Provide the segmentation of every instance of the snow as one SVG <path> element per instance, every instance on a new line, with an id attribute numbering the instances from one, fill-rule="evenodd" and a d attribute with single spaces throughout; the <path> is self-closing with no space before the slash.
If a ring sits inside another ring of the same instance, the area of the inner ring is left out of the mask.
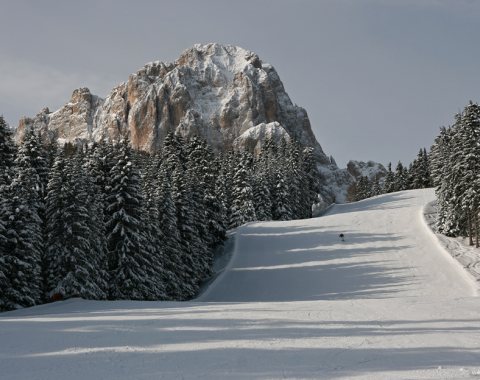
<path id="1" fill-rule="evenodd" d="M 423 206 L 434 199 L 433 190 L 414 190 L 389 194 L 350 204 L 332 206 L 322 218 L 284 222 L 249 223 L 236 230 L 231 261 L 200 298 L 191 302 L 86 301 L 75 299 L 2 314 L 0 318 L 0 366 L 3 379 L 227 379 L 315 379 L 431 379 L 472 378 L 480 374 L 480 300 L 476 297 L 478 284 L 442 249 L 424 221 Z M 345 242 L 340 242 L 339 233 L 345 234 Z"/>
<path id="2" fill-rule="evenodd" d="M 347 164 L 347 169 L 357 180 L 361 177 L 366 176 L 371 181 L 378 179 L 386 175 L 387 171 L 383 165 L 379 163 L 372 161 L 365 162 L 361 161 L 350 160 Z"/>
<path id="3" fill-rule="evenodd" d="M 469 245 L 468 238 L 457 237 L 457 238 L 450 237 L 434 232 L 435 228 L 435 221 L 437 212 L 436 209 L 436 201 L 427 204 L 424 209 L 424 217 L 438 240 L 441 247 L 447 251 L 455 260 L 458 264 L 462 266 L 472 278 L 473 281 L 480 283 L 480 249 L 470 246 Z"/>
<path id="4" fill-rule="evenodd" d="M 333 201 L 336 203 L 346 203 L 348 189 L 355 180 L 355 178 L 349 173 L 347 169 L 339 169 L 334 165 L 317 165 L 317 168 L 320 174 L 324 179 L 322 183 L 322 189 L 330 194 L 334 194 L 335 198 Z"/>
<path id="5" fill-rule="evenodd" d="M 237 148 L 244 148 L 250 146 L 256 154 L 260 153 L 262 147 L 267 140 L 267 139 L 271 139 L 278 144 L 282 138 L 286 141 L 290 140 L 289 134 L 281 124 L 277 122 L 271 122 L 269 123 L 261 123 L 249 128 L 233 141 L 233 146 Z"/>

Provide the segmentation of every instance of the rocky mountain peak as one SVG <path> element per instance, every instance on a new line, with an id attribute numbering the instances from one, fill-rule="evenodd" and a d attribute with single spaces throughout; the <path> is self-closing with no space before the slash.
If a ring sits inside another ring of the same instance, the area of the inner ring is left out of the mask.
<path id="1" fill-rule="evenodd" d="M 323 175 L 327 177 L 338 170 L 336 164 L 326 156 L 313 134 L 307 112 L 302 108 L 292 103 L 274 67 L 264 62 L 254 53 L 239 47 L 212 43 L 195 45 L 184 51 L 174 63 L 150 62 L 129 77 L 127 81 L 116 86 L 104 100 L 94 95 L 85 87 L 74 91 L 69 102 L 55 112 L 43 111 L 33 118 L 22 118 L 17 129 L 17 139 L 21 140 L 26 129 L 31 128 L 41 131 L 46 138 L 72 142 L 97 141 L 103 139 L 116 141 L 128 134 L 134 147 L 142 150 L 153 151 L 160 148 L 167 133 L 173 131 L 186 137 L 200 136 L 206 139 L 214 149 L 221 151 L 233 148 L 258 151 L 263 139 L 271 134 L 295 139 L 305 146 L 313 147 L 318 163 L 324 167 Z M 333 176 L 338 179 L 346 176 L 342 174 Z"/>
<path id="2" fill-rule="evenodd" d="M 358 181 L 361 177 L 368 177 L 370 181 L 379 180 L 387 175 L 387 171 L 383 165 L 379 163 L 373 161 L 369 161 L 365 162 L 361 161 L 350 160 L 347 164 L 347 171 Z"/>

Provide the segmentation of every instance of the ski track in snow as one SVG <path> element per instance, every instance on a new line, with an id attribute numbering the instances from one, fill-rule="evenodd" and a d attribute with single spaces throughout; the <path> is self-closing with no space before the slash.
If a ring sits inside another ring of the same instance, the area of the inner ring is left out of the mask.
<path id="1" fill-rule="evenodd" d="M 190 302 L 87 301 L 75 299 L 2 314 L 0 318 L 0 379 L 234 379 L 433 379 L 480 378 L 480 299 L 476 297 L 477 283 L 441 246 L 423 220 L 423 206 L 434 199 L 433 190 L 415 190 L 384 195 L 352 204 L 334 206 L 321 218 L 284 222 L 250 223 L 237 230 L 231 262 L 198 300 Z M 340 242 L 339 233 L 345 233 L 345 242 Z"/>

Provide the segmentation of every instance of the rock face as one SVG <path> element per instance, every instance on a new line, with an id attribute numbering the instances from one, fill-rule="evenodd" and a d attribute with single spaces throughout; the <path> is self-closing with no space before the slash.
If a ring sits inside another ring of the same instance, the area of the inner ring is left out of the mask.
<path id="1" fill-rule="evenodd" d="M 364 176 L 368 177 L 370 181 L 376 180 L 380 180 L 387 175 L 387 171 L 383 165 L 379 163 L 372 161 L 365 162 L 352 160 L 347 163 L 347 171 L 357 180 Z"/>
<path id="2" fill-rule="evenodd" d="M 277 121 L 266 124 L 267 123 L 262 123 L 248 129 L 233 141 L 233 145 L 235 149 L 252 151 L 255 155 L 260 152 L 264 142 L 268 139 L 270 139 L 278 143 L 283 139 L 288 142 L 291 139 L 288 133 Z"/>
<path id="3" fill-rule="evenodd" d="M 303 145 L 313 147 L 318 163 L 324 170 L 325 180 L 339 176 L 338 169 L 334 161 L 326 156 L 313 134 L 307 112 L 291 102 L 275 69 L 269 64 L 262 62 L 256 54 L 238 47 L 218 44 L 194 45 L 183 53 L 175 63 L 152 62 L 146 65 L 125 82 L 115 87 L 105 99 L 93 95 L 85 88 L 75 90 L 70 101 L 54 113 L 45 108 L 37 116 L 20 120 L 16 137 L 20 141 L 26 129 L 31 128 L 42 131 L 44 136 L 62 141 L 78 142 L 106 139 L 115 141 L 129 133 L 133 147 L 152 152 L 161 146 L 164 138 L 169 131 L 174 131 L 186 137 L 196 135 L 204 137 L 215 149 L 222 151 L 233 147 L 259 150 L 263 139 L 267 136 L 295 138 Z M 349 180 L 344 172 L 340 181 Z"/>

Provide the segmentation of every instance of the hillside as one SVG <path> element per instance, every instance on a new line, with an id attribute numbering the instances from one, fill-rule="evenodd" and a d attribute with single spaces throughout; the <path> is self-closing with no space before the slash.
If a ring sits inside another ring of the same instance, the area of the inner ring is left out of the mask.
<path id="1" fill-rule="evenodd" d="M 0 321 L 2 379 L 80 379 L 91 378 L 114 379 L 226 379 L 318 378 L 341 379 L 406 379 L 471 378 L 480 375 L 480 305 L 476 285 L 465 272 L 442 248 L 423 220 L 422 207 L 435 198 L 432 190 L 415 190 L 389 194 L 351 204 L 334 206 L 325 217 L 298 221 L 250 223 L 237 230 L 232 259 L 226 269 L 198 300 L 190 302 L 111 302 L 72 300 L 2 314 Z M 339 239 L 339 233 L 345 234 L 345 243 Z"/>

